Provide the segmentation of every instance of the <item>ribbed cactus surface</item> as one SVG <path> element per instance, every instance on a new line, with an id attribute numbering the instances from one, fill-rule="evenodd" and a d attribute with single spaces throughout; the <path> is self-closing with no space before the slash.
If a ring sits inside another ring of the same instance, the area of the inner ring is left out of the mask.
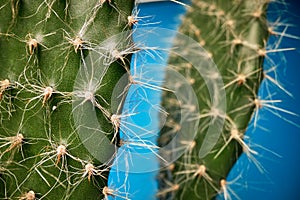
<path id="1" fill-rule="evenodd" d="M 1 51 L 0 56 L 1 64 L 0 69 L 1 97 L 0 106 L 1 112 L 0 125 L 0 198 L 9 199 L 101 199 L 107 181 L 108 167 L 99 162 L 86 148 L 77 133 L 78 125 L 74 123 L 72 112 L 75 108 L 71 108 L 74 98 L 81 98 L 86 107 L 95 107 L 99 121 L 109 138 L 113 138 L 115 131 L 110 118 L 113 114 L 110 107 L 111 94 L 115 84 L 126 71 L 126 55 L 119 55 L 117 46 L 114 53 L 106 51 L 106 60 L 110 59 L 108 68 L 102 78 L 101 87 L 96 87 L 93 91 L 89 91 L 89 81 L 92 85 L 93 80 L 83 79 L 88 82 L 82 82 L 82 88 L 87 90 L 74 92 L 74 83 L 79 69 L 85 65 L 85 58 L 97 50 L 103 41 L 131 27 L 128 20 L 133 6 L 133 1 L 123 0 L 91 0 L 87 1 L 67 0 L 62 1 L 52 0 L 23 1 L 17 0 L 0 0 L 0 41 Z M 95 106 L 96 101 L 102 106 L 102 110 Z M 98 143 L 94 148 L 100 148 Z M 115 41 L 120 43 L 124 41 Z"/>

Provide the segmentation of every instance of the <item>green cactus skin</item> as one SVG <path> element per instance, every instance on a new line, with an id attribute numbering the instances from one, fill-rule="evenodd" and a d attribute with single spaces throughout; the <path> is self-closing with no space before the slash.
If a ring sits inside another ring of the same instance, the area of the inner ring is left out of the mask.
<path id="1" fill-rule="evenodd" d="M 0 199 L 100 199 L 109 195 L 109 188 L 105 187 L 108 174 L 108 167 L 97 161 L 85 148 L 77 135 L 72 116 L 72 93 L 75 78 L 82 61 L 89 53 L 89 51 L 106 39 L 129 28 L 128 19 L 133 6 L 133 0 L 89 0 L 84 3 L 73 0 L 58 1 L 54 0 L 0 0 L 0 70 L 0 191 Z M 226 176 L 243 151 L 250 157 L 254 152 L 243 141 L 243 135 L 254 111 L 262 106 L 256 94 L 263 77 L 262 65 L 266 55 L 265 44 L 271 32 L 267 25 L 266 16 L 266 8 L 270 0 L 234 0 L 230 1 L 218 0 L 194 0 L 182 22 L 180 32 L 195 39 L 209 52 L 208 56 L 214 60 L 223 77 L 226 93 L 227 113 L 219 113 L 211 107 L 208 91 L 202 78 L 182 59 L 171 55 L 170 64 L 175 64 L 177 70 L 188 78 L 197 94 L 200 110 L 199 118 L 201 118 L 198 134 L 194 141 L 181 141 L 190 143 L 190 147 L 182 157 L 161 174 L 162 189 L 157 196 L 161 199 L 211 199 L 223 191 L 226 199 L 230 199 L 226 194 Z M 202 158 L 198 157 L 210 120 L 225 116 L 224 130 L 214 149 Z M 111 65 L 104 78 L 102 89 L 95 94 L 110 102 L 111 93 L 116 83 L 126 70 L 122 59 Z M 105 131 L 114 132 L 112 124 L 98 109 L 98 120 Z M 175 115 L 169 116 L 170 130 L 181 129 L 175 122 L 181 116 Z M 167 111 L 178 106 L 167 99 L 168 103 L 163 103 Z M 169 139 L 162 133 L 160 142 L 163 146 Z M 110 106 L 104 108 L 111 112 Z"/>
<path id="2" fill-rule="evenodd" d="M 0 0 L 0 45 L 1 49 L 0 58 L 1 62 L 0 69 L 0 93 L 1 97 L 0 106 L 0 199 L 22 199 L 26 200 L 39 199 L 99 199 L 103 197 L 102 190 L 106 183 L 108 169 L 91 156 L 78 137 L 72 119 L 72 94 L 74 81 L 81 63 L 91 48 L 99 44 L 106 39 L 129 28 L 128 19 L 134 4 L 133 0 L 91 0 L 87 1 L 67 0 L 62 1 L 52 0 Z M 110 97 L 115 84 L 126 71 L 121 61 L 117 61 L 111 65 L 104 78 L 104 83 L 97 95 L 101 95 L 109 103 Z M 99 112 L 99 121 L 105 130 L 112 132 L 113 128 L 111 123 Z M 105 109 L 110 110 L 109 105 Z"/>
<path id="3" fill-rule="evenodd" d="M 199 118 L 201 118 L 197 136 L 194 141 L 181 141 L 190 143 L 190 147 L 183 156 L 167 169 L 161 171 L 161 190 L 158 195 L 162 199 L 212 199 L 219 193 L 224 193 L 225 200 L 229 198 L 227 194 L 226 178 L 230 170 L 242 152 L 251 157 L 254 152 L 243 141 L 244 134 L 254 111 L 261 107 L 257 94 L 263 75 L 262 65 L 266 54 L 265 47 L 269 32 L 266 16 L 266 10 L 269 0 L 254 1 L 250 0 L 239 1 L 209 0 L 193 0 L 191 6 L 187 10 L 187 14 L 183 17 L 180 32 L 191 37 L 202 45 L 208 53 L 208 57 L 213 59 L 222 75 L 226 92 L 226 113 L 219 112 L 213 108 L 205 82 L 190 64 L 174 55 L 170 59 L 169 63 L 177 66 L 176 70 L 188 78 L 197 94 L 200 111 Z M 225 117 L 225 122 L 221 136 L 212 150 L 202 158 L 198 156 L 205 137 L 210 121 L 220 117 Z M 162 133 L 159 144 L 163 145 L 169 142 L 169 133 L 175 129 L 180 129 L 180 125 L 175 125 L 181 115 L 168 116 L 172 119 L 171 126 L 165 130 L 167 134 Z M 166 100 L 163 105 L 168 110 L 176 108 L 176 101 Z"/>

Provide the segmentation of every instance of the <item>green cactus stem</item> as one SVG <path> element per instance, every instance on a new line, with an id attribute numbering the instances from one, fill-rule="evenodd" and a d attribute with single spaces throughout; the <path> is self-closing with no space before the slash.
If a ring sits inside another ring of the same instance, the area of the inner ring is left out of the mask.
<path id="1" fill-rule="evenodd" d="M 190 143 L 189 147 L 183 156 L 168 168 L 161 171 L 161 190 L 158 196 L 162 199 L 212 199 L 219 193 L 226 192 L 226 178 L 230 170 L 242 152 L 251 157 L 257 154 L 243 140 L 246 129 L 254 111 L 261 107 L 257 93 L 263 77 L 263 62 L 266 55 L 265 45 L 269 35 L 268 24 L 266 18 L 266 11 L 269 1 L 225 1 L 195 0 L 188 6 L 187 13 L 182 20 L 182 24 L 179 31 L 197 41 L 207 52 L 207 57 L 213 60 L 221 73 L 226 95 L 223 99 L 226 103 L 226 113 L 218 109 L 210 99 L 208 90 L 204 80 L 191 64 L 175 55 L 171 55 L 169 63 L 174 65 L 176 70 L 187 77 L 197 95 L 200 111 L 199 115 L 200 123 L 197 135 L 193 141 L 182 141 L 182 143 Z M 203 151 L 204 146 L 208 144 L 210 135 L 206 134 L 208 129 L 218 118 L 224 118 L 225 122 L 219 138 L 213 148 L 208 152 Z M 180 129 L 179 114 L 168 117 L 172 122 L 162 135 L 160 139 L 161 145 L 167 144 L 170 140 L 170 132 L 175 129 Z M 163 106 L 170 110 L 178 107 L 178 102 L 171 100 L 167 96 Z"/>
<path id="2" fill-rule="evenodd" d="M 86 1 L 66 0 L 62 1 L 50 0 L 21 1 L 17 0 L 0 0 L 0 45 L 1 49 L 0 58 L 1 62 L 0 69 L 0 125 L 0 199 L 99 199 L 103 198 L 102 190 L 106 184 L 108 168 L 98 161 L 86 150 L 78 136 L 72 118 L 72 100 L 74 80 L 85 57 L 106 39 L 131 27 L 128 21 L 134 2 L 130 0 L 93 0 Z M 103 102 L 111 102 L 110 97 L 115 84 L 126 71 L 124 64 L 126 62 L 125 55 L 115 59 L 104 76 L 101 89 L 94 94 L 103 98 L 97 100 L 104 105 L 106 111 L 110 112 L 110 106 Z M 114 132 L 112 124 L 98 109 L 99 124 L 100 122 L 107 133 Z M 108 136 L 112 138 L 112 133 Z"/>

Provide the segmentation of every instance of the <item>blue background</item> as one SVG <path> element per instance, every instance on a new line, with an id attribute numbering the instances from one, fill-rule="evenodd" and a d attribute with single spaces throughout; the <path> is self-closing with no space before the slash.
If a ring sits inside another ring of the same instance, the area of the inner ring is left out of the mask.
<path id="1" fill-rule="evenodd" d="M 236 192 L 241 199 L 271 199 L 275 200 L 288 199 L 300 199 L 299 187 L 300 174 L 300 170 L 299 166 L 300 162 L 300 129 L 293 125 L 263 109 L 260 115 L 264 118 L 259 121 L 259 125 L 269 131 L 265 131 L 258 128 L 252 130 L 250 129 L 247 134 L 251 137 L 251 141 L 256 144 L 260 144 L 264 147 L 280 155 L 281 159 L 271 153 L 264 151 L 258 151 L 262 156 L 257 159 L 268 172 L 262 175 L 252 163 L 242 174 L 242 178 L 232 185 L 232 189 Z M 293 98 L 288 96 L 274 88 L 274 92 L 279 92 L 273 96 L 273 99 L 279 99 L 283 101 L 279 106 L 295 113 L 300 114 L 300 48 L 300 39 L 292 39 L 284 37 L 280 46 L 283 48 L 293 47 L 297 49 L 294 51 L 285 52 L 286 63 L 275 54 L 268 55 L 277 63 L 281 63 L 278 67 L 279 79 L 286 89 L 293 94 Z M 287 33 L 296 36 L 300 36 L 300 17 L 299 12 L 300 6 L 300 2 L 296 0 L 289 0 L 286 7 L 282 5 L 277 7 L 270 6 L 269 11 L 272 12 L 276 11 L 282 14 L 281 20 L 292 25 L 288 29 Z M 229 179 L 234 179 L 248 160 L 245 156 L 242 156 L 230 174 Z M 300 123 L 299 117 L 294 117 L 287 114 L 280 113 L 281 116 L 299 125 Z M 272 20 L 278 15 L 271 13 L 268 17 Z M 263 87 L 260 93 L 264 93 Z"/>
<path id="2" fill-rule="evenodd" d="M 300 155 L 300 129 L 296 126 L 300 124 L 299 117 L 295 117 L 284 113 L 279 113 L 283 118 L 274 115 L 266 109 L 260 109 L 260 119 L 256 128 L 250 126 L 247 134 L 251 139 L 251 144 L 262 145 L 263 148 L 255 147 L 253 149 L 259 152 L 259 156 L 256 157 L 260 164 L 265 168 L 266 172 L 260 173 L 256 166 L 249 161 L 247 157 L 243 155 L 234 167 L 227 180 L 230 188 L 242 199 L 271 199 L 275 200 L 286 199 L 300 199 L 299 187 L 300 175 L 299 169 Z M 293 94 L 292 98 L 285 94 L 275 87 L 270 88 L 276 92 L 272 98 L 284 101 L 277 106 L 299 114 L 300 114 L 300 93 L 299 89 L 300 83 L 300 40 L 284 37 L 279 48 L 287 48 L 292 47 L 297 49 L 294 51 L 289 51 L 284 53 L 286 60 L 284 60 L 276 54 L 268 54 L 269 57 L 279 64 L 277 71 L 279 75 L 279 80 L 286 89 Z M 159 26 L 167 28 L 175 28 L 176 18 L 171 17 L 174 13 L 184 11 L 177 6 L 171 9 L 171 5 L 176 6 L 172 3 L 159 2 L 143 4 L 140 8 L 140 16 L 154 15 L 153 21 L 161 21 Z M 282 16 L 281 20 L 292 25 L 288 29 L 287 33 L 293 35 L 300 36 L 300 22 L 299 11 L 300 2 L 295 0 L 289 0 L 287 5 L 270 6 L 269 10 L 272 14 L 268 16 L 270 20 L 275 20 L 279 11 Z M 141 186 L 141 175 L 130 174 L 129 180 L 131 185 Z M 138 197 L 132 199 L 145 199 L 155 193 L 155 188 L 153 184 L 149 184 L 153 190 L 147 189 L 148 194 L 144 193 Z M 153 181 L 153 174 L 148 177 L 146 173 L 142 177 L 143 182 L 142 187 L 147 187 L 145 183 Z M 266 96 L 266 84 L 260 89 L 260 97 Z M 287 119 L 296 124 L 294 125 L 283 119 Z M 272 153 L 262 148 L 269 149 Z M 109 180 L 113 180 L 112 175 Z"/>

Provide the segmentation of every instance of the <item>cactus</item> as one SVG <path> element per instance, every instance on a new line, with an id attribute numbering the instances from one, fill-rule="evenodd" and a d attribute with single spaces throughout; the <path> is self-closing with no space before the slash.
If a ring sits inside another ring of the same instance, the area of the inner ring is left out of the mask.
<path id="1" fill-rule="evenodd" d="M 78 128 L 74 123 L 72 115 L 72 104 L 74 95 L 80 97 L 80 93 L 73 92 L 74 83 L 79 69 L 86 57 L 96 51 L 95 48 L 108 38 L 130 28 L 128 18 L 135 3 L 131 0 L 119 0 L 67 1 L 46 0 L 28 1 L 0 0 L 0 45 L 2 49 L 0 55 L 1 64 L 0 71 L 1 97 L 0 107 L 1 111 L 0 144 L 0 199 L 100 199 L 107 183 L 108 167 L 98 161 L 85 147 L 76 132 Z M 103 128 L 109 133 L 114 133 L 113 127 L 109 117 L 101 113 L 105 111 L 110 114 L 111 108 L 104 102 L 110 102 L 111 94 L 115 84 L 126 71 L 127 60 L 126 55 L 121 55 L 110 60 L 111 65 L 105 72 L 100 91 L 99 87 L 92 95 L 103 107 L 102 112 L 97 108 L 97 114 Z M 111 139 L 114 134 L 107 134 Z M 92 105 L 88 100 L 85 104 Z M 89 83 L 83 83 L 86 87 Z"/>
<path id="2" fill-rule="evenodd" d="M 162 199 L 213 199 L 218 194 L 223 194 L 224 199 L 238 198 L 229 188 L 226 178 L 230 170 L 242 153 L 248 157 L 249 161 L 254 163 L 260 172 L 265 173 L 264 169 L 256 159 L 257 153 L 246 140 L 245 132 L 252 118 L 255 127 L 259 110 L 266 106 L 275 107 L 270 100 L 261 100 L 258 94 L 259 87 L 264 79 L 272 82 L 264 69 L 263 63 L 274 65 L 267 54 L 272 52 L 292 50 L 294 48 L 267 50 L 267 42 L 270 35 L 278 36 L 267 20 L 266 11 L 270 1 L 266 0 L 250 1 L 227 1 L 193 0 L 187 10 L 187 14 L 183 17 L 179 31 L 192 38 L 207 51 L 206 58 L 214 61 L 222 77 L 225 86 L 217 89 L 226 91 L 226 97 L 222 96 L 216 99 L 210 97 L 205 73 L 199 74 L 193 65 L 176 54 L 170 56 L 169 63 L 175 66 L 174 69 L 182 74 L 192 86 L 196 93 L 199 105 L 199 114 L 190 120 L 200 119 L 200 124 L 194 139 L 187 139 L 183 137 L 179 143 L 186 145 L 187 150 L 178 160 L 160 171 L 160 191 L 157 195 Z M 174 114 L 173 110 L 183 105 L 168 93 L 164 95 L 163 106 L 170 114 L 165 127 L 159 140 L 161 146 L 167 145 L 183 127 L 179 119 L 186 117 L 178 112 Z M 176 144 L 173 148 L 164 153 L 164 156 L 171 159 L 179 148 Z M 175 49 L 184 44 L 181 39 L 175 39 Z M 203 62 L 204 58 L 199 51 L 199 62 Z M 274 78 L 273 84 L 281 87 Z M 226 111 L 220 104 L 226 103 Z M 192 105 L 188 105 L 192 112 Z M 216 78 L 211 75 L 211 79 Z M 222 126 L 222 130 L 217 129 Z M 280 111 L 289 112 L 281 109 Z M 210 131 L 211 127 L 215 130 Z"/>
<path id="3" fill-rule="evenodd" d="M 165 112 L 158 108 L 162 114 L 168 114 L 158 142 L 162 146 L 167 145 L 184 126 L 194 130 L 191 124 L 195 123 L 197 127 L 192 139 L 185 135 L 179 136 L 177 142 L 186 148 L 181 157 L 166 168 L 162 168 L 159 176 L 160 190 L 156 196 L 160 199 L 212 199 L 219 193 L 223 193 L 225 199 L 230 199 L 226 176 L 243 151 L 256 164 L 259 170 L 264 170 L 255 159 L 256 152 L 244 141 L 244 135 L 250 120 L 256 111 L 267 104 L 257 96 L 261 81 L 268 78 L 263 68 L 263 62 L 267 57 L 266 42 L 270 34 L 277 34 L 267 25 L 266 12 L 269 0 L 222 1 L 194 0 L 183 18 L 179 32 L 194 39 L 199 47 L 194 49 L 186 38 L 179 34 L 174 41 L 175 50 L 169 49 L 171 53 L 169 61 L 171 68 L 184 76 L 187 82 L 172 80 L 174 74 L 166 73 L 165 80 L 180 91 L 188 84 L 192 85 L 198 105 L 189 100 L 179 102 L 168 88 L 156 85 L 155 79 L 151 81 L 135 79 L 129 72 L 134 66 L 129 67 L 130 54 L 143 50 L 160 61 L 159 47 L 150 47 L 134 44 L 131 40 L 131 32 L 126 31 L 139 22 L 138 17 L 130 14 L 134 4 L 133 0 L 91 0 L 83 2 L 75 1 L 38 0 L 33 2 L 14 0 L 8 1 L 0 1 L 0 45 L 1 49 L 0 94 L 0 199 L 98 199 L 105 198 L 128 199 L 128 195 L 112 187 L 107 183 L 110 167 L 122 160 L 116 154 L 117 148 L 138 138 L 136 146 L 143 146 L 157 155 L 157 146 L 150 141 L 133 133 L 133 140 L 123 141 L 118 132 L 126 122 L 124 118 L 133 116 L 141 102 L 129 101 L 129 108 L 135 108 L 129 114 L 121 109 L 130 86 L 139 85 L 156 90 L 162 90 L 164 94 L 162 102 Z M 175 144 L 174 148 L 163 149 L 158 156 L 163 161 L 172 161 L 179 148 Z M 195 59 L 192 64 L 177 55 L 193 54 Z M 209 68 L 199 73 L 193 66 L 202 65 Z M 146 132 L 144 136 L 153 131 L 131 125 L 135 128 Z M 184 118 L 189 125 L 183 125 L 178 122 Z M 185 108 L 186 115 L 176 111 Z M 126 171 L 118 175 L 131 176 Z M 89 126 L 96 121 L 100 126 Z M 217 67 L 217 71 L 213 71 L 214 61 Z M 193 93 L 183 92 L 188 97 Z M 121 181 L 129 181 L 123 176 Z M 185 5 L 177 0 L 171 1 Z M 154 68 L 150 73 L 156 73 Z M 90 112 L 96 115 L 85 114 Z"/>

